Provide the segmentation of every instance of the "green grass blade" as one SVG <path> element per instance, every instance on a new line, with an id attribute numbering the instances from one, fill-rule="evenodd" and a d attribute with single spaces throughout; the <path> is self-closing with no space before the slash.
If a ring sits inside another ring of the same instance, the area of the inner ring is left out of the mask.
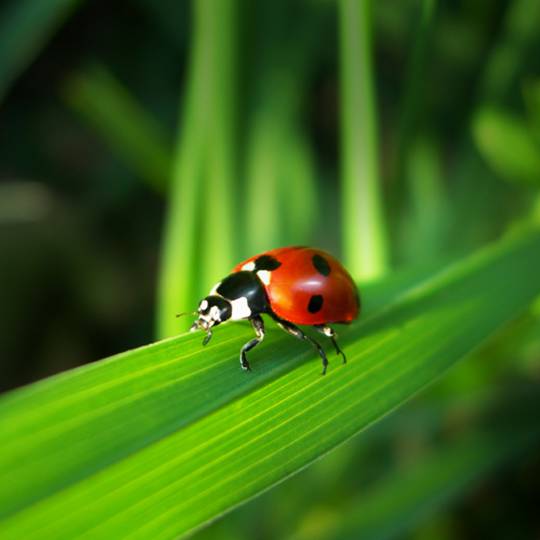
<path id="1" fill-rule="evenodd" d="M 387 479 L 400 477 L 397 473 L 406 472 L 426 457 L 472 432 L 485 428 L 489 423 L 477 421 L 493 411 L 498 412 L 503 408 L 494 409 L 493 405 L 500 397 L 500 391 L 510 398 L 503 405 L 515 403 L 517 396 L 530 389 L 530 385 L 519 384 L 510 392 L 503 388 L 471 393 L 456 392 L 443 399 L 433 397 L 439 386 L 436 382 L 430 389 L 392 413 L 297 475 L 244 505 L 196 534 L 197 540 L 225 540 L 233 536 L 238 540 L 253 538 L 253 518 L 262 514 L 266 517 L 261 525 L 269 538 L 289 538 L 295 535 L 310 536 L 332 534 L 337 528 L 358 523 L 360 506 L 366 504 L 371 495 L 389 483 Z M 476 362 L 474 357 L 456 366 L 444 381 Z M 447 427 L 457 417 L 464 420 L 456 429 Z M 388 521 L 381 512 L 381 529 L 389 526 Z M 413 449 L 411 453 L 399 451 L 403 445 Z M 517 412 L 518 416 L 525 409 L 522 405 Z M 444 439 L 435 445 L 432 441 L 440 438 Z M 490 474 L 492 470 L 486 470 L 484 476 Z"/>
<path id="2" fill-rule="evenodd" d="M 158 193 L 167 192 L 172 162 L 172 150 L 170 142 L 162 127 L 143 107 L 136 99 L 114 76 L 104 65 L 94 65 L 74 74 L 66 81 L 63 92 L 66 100 L 81 116 L 109 145 L 139 177 Z"/>
<path id="3" fill-rule="evenodd" d="M 508 95 L 517 78 L 523 73 L 525 67 L 534 56 L 538 41 L 538 28 L 540 24 L 540 4 L 535 0 L 515 0 L 507 5 L 506 11 L 499 39 L 495 43 L 493 48 L 486 62 L 479 90 L 479 102 L 497 103 L 503 101 Z"/>
<path id="4" fill-rule="evenodd" d="M 175 151 L 168 214 L 165 225 L 158 295 L 157 334 L 161 337 L 174 335 L 188 326 L 186 319 L 175 319 L 174 313 L 196 309 L 200 299 L 208 293 L 208 287 L 230 271 L 234 263 L 233 244 L 236 221 L 233 206 L 236 191 L 235 178 L 235 105 L 237 10 L 237 0 L 227 0 L 216 4 L 210 0 L 194 1 L 194 38 L 180 133 Z"/>
<path id="5" fill-rule="evenodd" d="M 525 119 L 496 107 L 484 107 L 479 110 L 473 119 L 472 130 L 476 145 L 483 158 L 494 171 L 504 179 L 511 182 L 521 182 L 525 184 L 540 185 L 540 143 L 535 137 L 534 132 L 528 125 Z"/>
<path id="6" fill-rule="evenodd" d="M 287 236 L 285 240 L 285 245 L 312 245 L 314 241 L 313 235 L 319 216 L 319 196 L 317 192 L 316 175 L 316 164 L 312 149 L 306 133 L 298 126 L 293 126 L 286 140 L 290 144 L 289 150 L 285 155 L 285 173 L 282 179 L 282 203 L 285 210 Z"/>
<path id="7" fill-rule="evenodd" d="M 283 220 L 275 218 L 280 215 L 280 188 L 279 181 L 281 152 L 283 151 L 281 144 L 283 137 L 280 127 L 280 122 L 275 120 L 276 111 L 270 106 L 266 105 L 262 107 L 253 115 L 248 142 L 246 173 L 247 178 L 243 236 L 245 237 L 246 255 L 253 254 L 282 245 L 283 233 Z"/>
<path id="8" fill-rule="evenodd" d="M 299 244 L 310 244 L 317 213 L 317 197 L 315 181 L 315 164 L 308 140 L 300 125 L 298 97 L 301 91 L 301 85 L 296 79 L 299 70 L 288 69 L 271 71 L 262 82 L 261 103 L 253 119 L 248 140 L 247 163 L 247 176 L 244 233 L 246 240 L 246 256 L 280 246 Z"/>
<path id="9" fill-rule="evenodd" d="M 532 80 L 528 80 L 524 86 L 523 92 L 528 114 L 527 115 L 531 129 L 536 137 L 537 141 L 540 141 L 540 79 L 537 78 Z"/>
<path id="10" fill-rule="evenodd" d="M 210 91 L 205 106 L 210 108 L 210 115 L 208 119 L 206 149 L 209 155 L 205 158 L 206 172 L 205 192 L 201 204 L 201 221 L 200 225 L 202 234 L 198 273 L 203 284 L 213 284 L 229 273 L 235 262 L 234 255 L 235 238 L 237 225 L 235 203 L 238 193 L 236 156 L 237 146 L 236 122 L 237 70 L 237 50 L 239 9 L 238 0 L 226 0 L 217 4 L 212 0 L 196 0 L 195 4 L 200 11 L 200 18 L 205 21 L 205 38 L 209 45 L 209 55 L 204 68 L 207 72 L 206 89 L 199 87 L 199 92 Z"/>
<path id="11" fill-rule="evenodd" d="M 403 94 L 400 99 L 399 114 L 395 138 L 394 156 L 392 162 L 390 179 L 392 183 L 392 191 L 390 195 L 394 201 L 399 201 L 405 192 L 404 178 L 409 148 L 418 135 L 419 125 L 424 117 L 427 79 L 425 75 L 431 47 L 433 20 L 437 5 L 437 0 L 420 0 L 418 8 L 419 16 L 415 18 L 416 26 L 413 31 L 413 43 L 407 68 Z"/>
<path id="12" fill-rule="evenodd" d="M 14 81 L 34 59 L 54 32 L 78 5 L 81 0 L 12 0 L 8 5 L 4 5 L 0 12 L 0 103 Z"/>
<path id="13" fill-rule="evenodd" d="M 320 377 L 320 364 L 309 347 L 271 328 L 266 341 L 251 357 L 254 371 L 246 375 L 238 367 L 238 349 L 250 336 L 248 326 L 230 325 L 218 330 L 208 348 L 200 345 L 201 336 L 190 334 L 138 349 L 28 387 L 0 399 L 0 501 L 2 538 L 72 538 L 86 533 L 94 537 L 173 538 L 192 530 L 301 469 L 408 399 L 523 310 L 540 292 L 537 269 L 540 263 L 540 231 L 511 237 L 421 282 L 395 290 L 394 296 L 342 332 L 341 340 L 350 362 L 344 367 L 334 358 L 327 377 Z"/>
<path id="14" fill-rule="evenodd" d="M 388 267 L 388 249 L 378 159 L 376 104 L 372 63 L 372 29 L 371 4 L 370 0 L 341 0 L 339 4 L 341 51 L 341 84 L 342 184 L 342 233 L 345 264 L 357 279 L 370 279 L 380 276 Z"/>
<path id="15" fill-rule="evenodd" d="M 160 337 L 170 336 L 182 329 L 187 329 L 186 321 L 174 318 L 175 312 L 195 310 L 201 292 L 197 278 L 197 244 L 201 237 L 197 229 L 198 217 L 198 205 L 201 191 L 202 161 L 204 146 L 204 105 L 197 95 L 197 89 L 203 76 L 200 46 L 196 43 L 194 47 L 182 122 L 182 127 L 173 158 L 173 167 L 166 219 L 164 225 L 158 288 L 157 327 L 156 333 Z"/>
<path id="16" fill-rule="evenodd" d="M 400 222 L 399 234 L 396 238 L 397 242 L 396 252 L 400 254 L 403 260 L 410 261 L 424 261 L 440 257 L 444 252 L 448 244 L 447 240 L 451 221 L 451 211 L 444 179 L 441 156 L 441 146 L 433 135 L 429 137 L 417 137 L 413 144 L 409 145 L 406 173 L 407 183 L 409 187 L 409 203 L 404 213 L 404 218 Z"/>
<path id="17" fill-rule="evenodd" d="M 432 451 L 411 466 L 394 471 L 371 489 L 340 507 L 338 512 L 324 522 L 317 522 L 317 511 L 305 515 L 298 531 L 294 536 L 294 540 L 326 540 L 342 538 L 374 538 L 381 540 L 400 538 L 408 531 L 468 490 L 476 482 L 496 469 L 517 454 L 523 453 L 540 439 L 540 427 L 537 420 L 530 418 L 530 410 L 514 411 L 514 425 L 489 429 L 481 428 L 475 433 L 470 433 Z M 525 403 L 537 408 L 539 403 Z M 529 418 L 524 422 L 522 417 L 528 413 Z"/>

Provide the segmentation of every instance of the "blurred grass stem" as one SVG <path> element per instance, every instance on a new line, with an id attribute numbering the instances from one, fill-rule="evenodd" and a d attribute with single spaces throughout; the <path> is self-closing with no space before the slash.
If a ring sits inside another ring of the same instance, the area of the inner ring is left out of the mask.
<path id="1" fill-rule="evenodd" d="M 399 109 L 399 115 L 396 133 L 395 155 L 391 173 L 392 190 L 392 200 L 399 203 L 407 187 L 404 180 L 408 150 L 417 133 L 420 124 L 425 116 L 425 108 L 424 104 L 426 95 L 426 80 L 425 73 L 428 56 L 433 16 L 436 8 L 436 0 L 421 0 L 419 8 L 419 14 L 417 26 L 414 30 L 413 45 L 410 55 L 409 64 L 406 71 L 406 79 Z"/>
<path id="2" fill-rule="evenodd" d="M 342 230 L 344 259 L 356 279 L 373 279 L 384 273 L 388 266 L 388 251 L 386 227 L 383 209 L 378 160 L 377 126 L 372 59 L 372 31 L 371 2 L 367 0 L 341 0 L 339 6 L 340 23 L 341 85 L 342 183 Z"/>
<path id="3" fill-rule="evenodd" d="M 212 285 L 212 280 L 228 270 L 232 263 L 233 200 L 234 138 L 234 96 L 235 66 L 236 2 L 231 0 L 215 3 L 210 0 L 198 0 L 193 3 L 194 11 L 194 35 L 179 137 L 175 153 L 168 213 L 165 225 L 159 286 L 159 298 L 157 332 L 160 337 L 170 336 L 188 328 L 190 320 L 176 320 L 174 313 L 195 308 L 204 288 Z"/>
<path id="4" fill-rule="evenodd" d="M 113 151 L 120 156 L 129 168 L 133 171 L 154 190 L 159 193 L 165 193 L 168 187 L 171 167 L 172 151 L 167 135 L 157 120 L 145 109 L 122 83 L 118 81 L 105 65 L 97 64 L 82 70 L 69 78 L 66 83 L 64 90 L 65 99 L 101 137 L 107 141 Z"/>

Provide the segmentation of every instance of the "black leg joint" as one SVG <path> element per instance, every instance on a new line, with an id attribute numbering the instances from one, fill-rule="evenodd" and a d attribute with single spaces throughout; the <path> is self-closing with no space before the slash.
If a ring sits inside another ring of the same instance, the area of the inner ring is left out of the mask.
<path id="1" fill-rule="evenodd" d="M 316 325 L 315 328 L 321 333 L 328 337 L 331 341 L 333 345 L 337 355 L 341 355 L 343 360 L 344 365 L 346 362 L 346 358 L 345 354 L 341 349 L 338 344 L 336 338 L 336 334 L 333 329 L 326 325 Z"/>
<path id="2" fill-rule="evenodd" d="M 264 323 L 261 317 L 257 315 L 250 319 L 252 326 L 257 336 L 251 340 L 244 345 L 241 350 L 240 357 L 240 364 L 242 369 L 246 371 L 251 371 L 251 368 L 246 353 L 252 349 L 261 342 L 264 338 Z"/>
<path id="3" fill-rule="evenodd" d="M 202 343 L 203 346 L 206 346 L 212 337 L 212 332 L 209 328 L 207 331 L 207 334 L 204 339 Z"/>
<path id="4" fill-rule="evenodd" d="M 309 336 L 305 334 L 302 330 L 292 323 L 273 315 L 273 317 L 281 328 L 298 339 L 306 341 L 310 343 L 314 348 L 317 352 L 321 358 L 323 367 L 322 375 L 325 375 L 327 370 L 328 362 L 326 354 L 320 344 L 315 340 Z"/>

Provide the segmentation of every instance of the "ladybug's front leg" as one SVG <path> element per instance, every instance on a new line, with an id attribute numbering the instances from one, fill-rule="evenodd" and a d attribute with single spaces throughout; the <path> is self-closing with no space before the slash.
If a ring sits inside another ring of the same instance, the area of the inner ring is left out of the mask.
<path id="1" fill-rule="evenodd" d="M 256 334 L 256 338 L 252 339 L 242 347 L 240 357 L 240 363 L 243 370 L 251 371 L 250 365 L 247 359 L 246 353 L 260 343 L 264 338 L 265 333 L 264 330 L 264 322 L 260 316 L 256 315 L 249 319 Z"/>

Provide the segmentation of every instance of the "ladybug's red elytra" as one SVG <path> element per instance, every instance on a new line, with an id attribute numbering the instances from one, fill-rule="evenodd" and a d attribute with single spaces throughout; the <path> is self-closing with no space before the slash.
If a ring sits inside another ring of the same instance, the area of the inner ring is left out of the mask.
<path id="1" fill-rule="evenodd" d="M 264 323 L 260 315 L 266 314 L 273 318 L 282 329 L 297 338 L 308 342 L 316 349 L 322 360 L 324 376 L 328 363 L 326 354 L 318 342 L 303 332 L 297 325 L 311 325 L 331 340 L 337 353 L 346 361 L 345 355 L 337 343 L 335 331 L 328 325 L 332 323 L 349 323 L 358 317 L 360 306 L 360 301 L 356 285 L 347 271 L 333 256 L 321 250 L 307 247 L 286 247 L 268 251 L 248 259 L 236 266 L 230 274 L 212 288 L 208 296 L 201 301 L 198 308 L 198 318 L 191 327 L 191 331 L 202 330 L 208 332 L 202 344 L 207 345 L 212 336 L 212 327 L 230 320 L 249 319 L 257 336 L 242 347 L 240 355 L 241 368 L 251 370 L 246 353 L 264 340 Z"/>

